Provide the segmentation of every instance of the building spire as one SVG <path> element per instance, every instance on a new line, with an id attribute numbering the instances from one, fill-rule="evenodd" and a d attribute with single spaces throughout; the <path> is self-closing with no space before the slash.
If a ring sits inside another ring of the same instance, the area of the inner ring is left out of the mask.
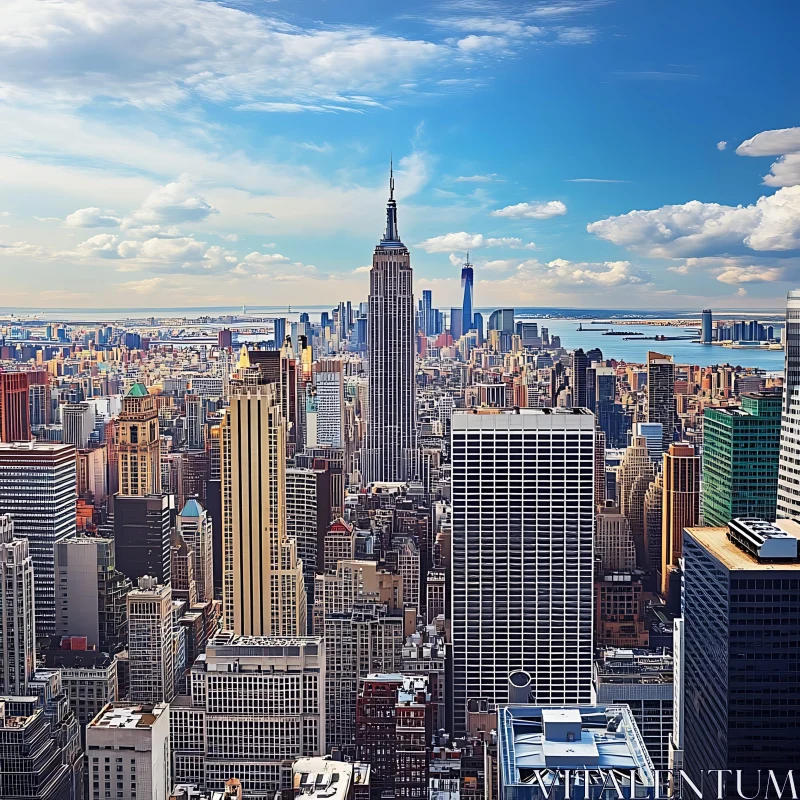
<path id="1" fill-rule="evenodd" d="M 390 157 L 390 182 L 389 180 L 390 196 L 387 205 L 387 221 L 385 234 L 382 241 L 385 242 L 400 242 L 397 223 L 397 206 L 394 197 L 393 157 Z"/>

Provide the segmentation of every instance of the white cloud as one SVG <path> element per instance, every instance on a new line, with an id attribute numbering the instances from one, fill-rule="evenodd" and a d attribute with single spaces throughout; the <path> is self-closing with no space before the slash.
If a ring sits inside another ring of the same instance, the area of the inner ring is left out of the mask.
<path id="1" fill-rule="evenodd" d="M 726 149 L 728 142 L 723 140 L 718 142 L 717 141 L 716 147 L 719 151 L 723 151 Z"/>
<path id="2" fill-rule="evenodd" d="M 210 215 L 220 213 L 201 197 L 196 194 L 191 178 L 184 173 L 177 180 L 159 188 L 151 193 L 131 216 L 131 220 L 135 223 L 146 225 L 150 224 L 167 225 L 202 222 Z"/>
<path id="3" fill-rule="evenodd" d="M 566 182 L 589 183 L 600 183 L 604 184 L 621 183 L 627 183 L 631 182 L 626 180 L 612 179 L 584 178 L 579 178 L 575 179 L 566 179 Z"/>
<path id="4" fill-rule="evenodd" d="M 515 219 L 532 219 L 541 220 L 563 215 L 567 214 L 567 206 L 561 201 L 555 200 L 543 203 L 536 202 L 530 203 L 525 202 L 492 211 L 490 215 L 494 217 L 503 217 Z"/>
<path id="5" fill-rule="evenodd" d="M 736 148 L 736 154 L 744 156 L 777 156 L 792 153 L 800 153 L 800 127 L 763 131 L 743 142 Z"/>
<path id="6" fill-rule="evenodd" d="M 65 223 L 67 227 L 89 228 L 104 227 L 118 227 L 121 221 L 121 217 L 117 216 L 115 212 L 111 211 L 104 211 L 99 208 L 93 207 L 78 210 L 66 216 Z"/>
<path id="7" fill-rule="evenodd" d="M 735 207 L 697 201 L 646 211 L 638 210 L 592 223 L 587 226 L 588 231 L 616 244 L 656 257 L 693 257 L 730 254 L 752 251 L 786 252 L 800 248 L 800 187 L 781 188 L 775 195 L 762 197 L 753 205 Z"/>
<path id="8" fill-rule="evenodd" d="M 209 0 L 80 0 L 33 3 L 28 0 L 5 0 L 0 25 L 0 95 L 14 101 L 35 96 L 43 102 L 82 105 L 105 98 L 146 108 L 177 106 L 196 99 L 279 112 L 363 110 L 448 75 L 460 75 L 466 59 L 497 50 L 490 40 L 519 41 L 530 39 L 538 28 L 513 22 L 501 24 L 491 18 L 473 20 L 462 29 L 473 34 L 458 40 L 428 41 L 379 32 L 364 25 L 293 25 L 282 17 Z"/>
<path id="9" fill-rule="evenodd" d="M 363 265 L 358 267 L 351 272 L 354 274 L 368 274 L 371 270 L 371 266 L 367 265 Z"/>
<path id="10" fill-rule="evenodd" d="M 494 182 L 498 180 L 496 173 L 490 173 L 488 174 L 479 174 L 468 176 L 459 176 L 454 179 L 454 182 L 472 182 L 477 183 Z"/>
<path id="11" fill-rule="evenodd" d="M 768 186 L 781 187 L 800 185 L 800 127 L 764 131 L 743 142 L 736 150 L 737 155 L 757 157 L 762 156 L 781 156 L 772 164 L 769 175 L 764 176 L 763 183 Z"/>
<path id="12" fill-rule="evenodd" d="M 460 251 L 475 250 L 487 247 L 508 247 L 517 248 L 522 246 L 522 240 L 516 237 L 498 238 L 485 237 L 481 234 L 472 234 L 463 232 L 452 233 L 430 238 L 416 245 L 428 253 L 443 253 L 451 251 Z"/>

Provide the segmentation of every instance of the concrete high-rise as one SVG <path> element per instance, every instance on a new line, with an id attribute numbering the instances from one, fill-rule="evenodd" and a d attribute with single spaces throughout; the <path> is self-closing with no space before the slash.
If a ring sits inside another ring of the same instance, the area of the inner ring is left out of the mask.
<path id="1" fill-rule="evenodd" d="M 500 704 L 509 700 L 509 673 L 523 670 L 531 675 L 531 693 L 537 702 L 579 704 L 591 701 L 592 679 L 594 480 L 594 416 L 584 409 L 522 409 L 512 411 L 486 410 L 477 413 L 455 412 L 452 417 L 452 575 L 449 601 L 453 646 L 453 732 L 465 732 L 467 700 L 479 698 Z"/>
<path id="2" fill-rule="evenodd" d="M 191 669 L 188 696 L 179 695 L 170 707 L 170 721 L 175 782 L 195 785 L 208 793 L 222 791 L 227 780 L 233 776 L 241 779 L 245 797 L 257 800 L 272 800 L 280 790 L 290 793 L 292 785 L 292 762 L 301 757 L 320 756 L 327 752 L 325 736 L 325 644 L 319 637 L 258 637 L 238 636 L 223 630 L 208 643 L 204 657 L 196 661 Z"/>
<path id="3" fill-rule="evenodd" d="M 759 392 L 742 395 L 740 408 L 724 408 L 706 407 L 703 416 L 703 461 L 702 468 L 703 490 L 702 508 L 704 524 L 711 526 L 723 526 L 736 517 L 748 517 L 771 521 L 775 521 L 780 445 L 782 396 L 774 392 Z"/>
<path id="4" fill-rule="evenodd" d="M 792 290 L 787 296 L 786 322 L 783 339 L 785 354 L 785 363 L 782 420 L 780 447 L 777 510 L 777 516 L 783 518 L 800 518 L 800 290 Z"/>
<path id="5" fill-rule="evenodd" d="M 648 451 L 647 442 L 644 437 L 634 437 L 632 444 L 626 449 L 621 463 L 617 471 L 617 495 L 620 512 L 629 520 L 637 554 L 637 561 L 641 566 L 644 562 L 645 546 L 644 509 L 644 499 L 650 484 L 656 477 L 656 470 Z"/>
<path id="6" fill-rule="evenodd" d="M 700 457 L 696 455 L 694 446 L 690 444 L 671 444 L 668 452 L 664 454 L 663 469 L 662 554 L 661 573 L 661 592 L 665 597 L 669 592 L 670 573 L 678 566 L 678 561 L 682 554 L 683 530 L 698 524 L 700 517 Z"/>
<path id="7" fill-rule="evenodd" d="M 143 384 L 135 382 L 123 399 L 121 413 L 117 421 L 115 435 L 119 474 L 119 494 L 126 496 L 143 496 L 161 493 L 160 463 L 160 443 L 158 414 L 154 396 L 150 395 Z"/>
<path id="8" fill-rule="evenodd" d="M 387 481 L 404 481 L 415 477 L 415 356 L 413 280 L 409 251 L 401 241 L 397 226 L 397 206 L 394 197 L 394 180 L 390 175 L 390 196 L 387 206 L 387 222 L 384 236 L 375 249 L 370 277 L 368 332 L 369 392 L 369 409 L 363 467 L 366 482 Z"/>
<path id="9" fill-rule="evenodd" d="M 129 496 L 117 495 L 114 504 L 114 532 L 116 559 L 120 569 L 135 585 L 140 577 L 147 576 L 154 578 L 160 583 L 169 583 L 171 575 L 170 550 L 171 546 L 171 512 L 169 496 L 161 494 L 141 496 Z"/>
<path id="10" fill-rule="evenodd" d="M 177 529 L 193 552 L 193 572 L 197 590 L 197 600 L 201 603 L 206 603 L 214 599 L 213 584 L 213 558 L 212 525 L 211 517 L 196 499 L 192 498 L 187 501 L 184 507 L 177 516 Z"/>
<path id="11" fill-rule="evenodd" d="M 175 690 L 174 645 L 172 594 L 170 585 L 162 585 L 152 578 L 144 577 L 139 580 L 138 588 L 131 590 L 127 596 L 127 606 L 129 633 L 128 644 L 130 678 L 129 699 L 136 702 L 155 703 L 168 702 L 172 700 Z"/>
<path id="12" fill-rule="evenodd" d="M 13 523 L 9 516 L 0 514 L 0 695 L 28 695 L 28 679 L 33 675 L 36 664 L 36 644 L 34 598 L 34 578 L 33 563 L 29 551 L 29 543 L 26 539 L 15 536 Z"/>
<path id="13" fill-rule="evenodd" d="M 675 366 L 672 356 L 665 355 L 650 351 L 647 355 L 647 405 L 646 410 L 647 422 L 662 423 L 662 451 L 666 452 L 673 440 L 677 422 L 675 391 Z"/>
<path id="14" fill-rule="evenodd" d="M 71 536 L 57 542 L 55 550 L 56 584 L 56 636 L 85 636 L 88 645 L 113 655 L 127 640 L 127 622 L 126 597 L 131 588 L 131 581 L 116 569 L 115 539 L 98 536 Z"/>
<path id="15" fill-rule="evenodd" d="M 244 635 L 303 635 L 306 631 L 306 599 L 301 563 L 297 556 L 297 543 L 286 536 L 286 428 L 276 385 L 272 383 L 253 387 L 245 392 L 232 395 L 222 428 L 223 557 L 223 589 L 225 626 L 236 633 Z"/>
<path id="16" fill-rule="evenodd" d="M 687 528 L 684 546 L 684 632 L 681 659 L 683 663 L 683 687 L 682 712 L 684 768 L 695 783 L 703 770 L 742 770 L 744 779 L 739 797 L 759 797 L 767 784 L 767 770 L 773 770 L 781 784 L 788 770 L 797 767 L 800 678 L 796 666 L 800 660 L 800 605 L 797 600 L 800 572 L 798 549 L 799 525 L 784 519 L 775 524 L 750 520 L 735 520 L 727 527 Z M 736 779 L 735 772 L 727 777 L 732 789 Z M 760 769 L 761 791 L 756 789 Z"/>
<path id="17" fill-rule="evenodd" d="M 88 448 L 89 438 L 95 426 L 95 415 L 94 408 L 90 403 L 84 402 L 78 403 L 66 403 L 61 410 L 61 416 L 63 428 L 63 439 L 64 443 L 73 445 L 78 449 Z"/>
<path id="18" fill-rule="evenodd" d="M 36 631 L 38 636 L 51 636 L 55 634 L 55 544 L 76 530 L 76 450 L 68 445 L 39 442 L 28 443 L 0 444 L 0 514 L 9 514 L 14 522 L 15 535 L 28 539 L 35 572 Z"/>

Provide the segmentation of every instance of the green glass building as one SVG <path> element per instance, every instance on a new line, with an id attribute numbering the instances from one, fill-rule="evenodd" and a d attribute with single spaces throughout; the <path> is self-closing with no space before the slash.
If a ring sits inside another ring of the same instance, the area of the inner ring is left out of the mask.
<path id="1" fill-rule="evenodd" d="M 775 521 L 776 511 L 782 396 L 780 392 L 765 391 L 742 395 L 741 408 L 705 408 L 703 418 L 702 507 L 704 524 L 708 526 L 725 526 L 731 519 L 739 517 L 753 517 L 769 521 Z"/>

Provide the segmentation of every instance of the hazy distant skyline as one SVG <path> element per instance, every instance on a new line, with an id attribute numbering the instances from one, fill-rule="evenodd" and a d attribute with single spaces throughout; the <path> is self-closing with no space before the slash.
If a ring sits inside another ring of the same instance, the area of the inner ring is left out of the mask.
<path id="1" fill-rule="evenodd" d="M 797 5 L 775 2 L 640 3 L 635 0 L 512 2 L 449 0 L 430 3 L 302 0 L 218 3 L 205 0 L 7 0 L 0 21 L 0 305 L 33 308 L 334 304 L 340 299 L 366 299 L 372 250 L 383 230 L 389 154 L 394 153 L 401 237 L 410 248 L 417 292 L 430 288 L 442 309 L 459 303 L 459 266 L 468 249 L 476 269 L 475 306 L 560 306 L 621 309 L 780 308 L 788 289 L 800 284 L 800 126 L 793 36 L 800 22 Z"/>

